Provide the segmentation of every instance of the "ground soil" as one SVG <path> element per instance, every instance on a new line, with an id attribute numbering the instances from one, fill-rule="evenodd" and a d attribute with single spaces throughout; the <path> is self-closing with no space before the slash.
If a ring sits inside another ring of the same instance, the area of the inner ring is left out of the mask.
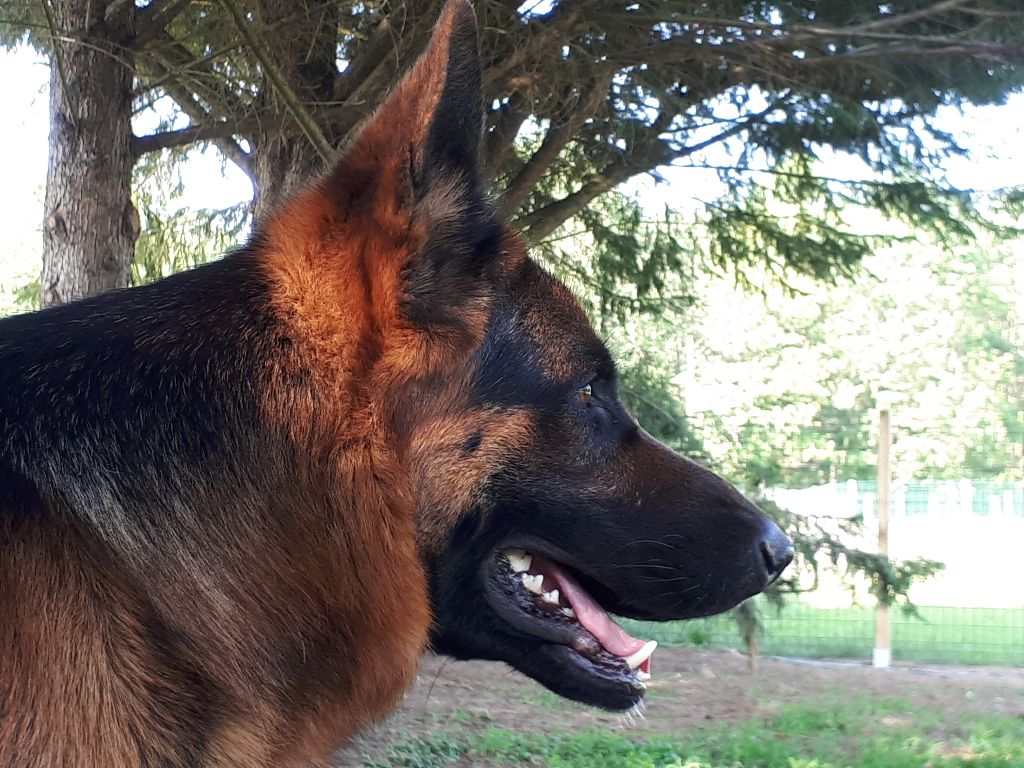
<path id="1" fill-rule="evenodd" d="M 590 728 L 628 728 L 631 734 L 674 735 L 716 721 L 735 721 L 772 715 L 785 705 L 859 696 L 910 699 L 920 707 L 948 711 L 953 723 L 966 708 L 1024 718 L 1024 669 L 944 667 L 895 667 L 886 671 L 847 662 L 814 662 L 762 658 L 752 674 L 745 657 L 735 652 L 714 652 L 683 648 L 659 648 L 654 657 L 654 677 L 649 684 L 646 718 L 628 723 L 623 717 L 568 703 L 503 664 L 487 662 L 457 662 L 432 656 L 424 657 L 417 682 L 408 692 L 395 715 L 364 734 L 337 755 L 335 766 L 359 766 L 367 756 L 380 756 L 394 740 L 442 732 L 454 734 L 491 727 L 526 733 L 562 734 Z"/>

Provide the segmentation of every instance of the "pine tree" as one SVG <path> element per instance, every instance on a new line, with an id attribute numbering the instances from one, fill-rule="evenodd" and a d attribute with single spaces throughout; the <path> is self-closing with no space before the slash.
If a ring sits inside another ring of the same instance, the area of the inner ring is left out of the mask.
<path id="1" fill-rule="evenodd" d="M 535 244 L 546 241 L 573 217 L 633 248 L 636 231 L 614 232 L 585 214 L 594 202 L 630 178 L 669 166 L 717 169 L 728 191 L 705 203 L 714 259 L 726 265 L 762 259 L 824 277 L 851 270 L 865 250 L 863 240 L 830 220 L 837 201 L 851 197 L 933 227 L 955 228 L 974 200 L 968 192 L 950 189 L 937 172 L 946 156 L 963 151 L 935 117 L 941 105 L 998 103 L 1020 86 L 1024 43 L 1024 15 L 1017 0 L 919 0 L 882 4 L 865 0 L 770 2 L 755 0 L 640 0 L 560 0 L 532 3 L 477 0 L 489 111 L 487 146 L 488 168 L 504 195 L 502 212 Z M 129 138 L 130 157 L 210 141 L 254 180 L 256 219 L 333 158 L 421 49 L 440 8 L 440 0 L 349 1 L 345 0 L 153 0 L 141 8 L 124 0 L 40 0 L 0 0 L 0 35 L 7 43 L 25 36 L 50 53 L 55 71 L 71 85 L 96 80 L 111 114 L 104 147 L 75 149 L 89 123 L 88 92 L 55 87 L 53 167 L 48 217 L 71 251 L 63 257 L 48 245 L 48 269 L 87 273 L 97 262 L 85 232 L 103 232 L 119 280 L 125 279 L 133 238 L 124 169 L 124 105 L 130 98 L 136 110 L 169 98 L 189 125 Z M 832 150 L 860 155 L 878 175 L 870 184 L 851 184 L 827 177 L 814 159 Z M 86 164 L 94 151 L 116 160 L 106 188 L 66 183 L 58 171 L 69 159 Z M 792 221 L 783 220 L 765 204 L 768 186 L 799 208 Z M 61 227 L 59 214 L 73 211 L 96 223 Z M 70 92 L 76 112 L 59 102 Z"/>

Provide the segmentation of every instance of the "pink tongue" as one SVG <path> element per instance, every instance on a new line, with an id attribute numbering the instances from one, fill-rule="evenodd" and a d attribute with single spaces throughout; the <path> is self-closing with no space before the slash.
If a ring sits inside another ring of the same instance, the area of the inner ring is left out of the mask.
<path id="1" fill-rule="evenodd" d="M 562 594 L 570 604 L 580 624 L 599 641 L 606 651 L 614 655 L 625 658 L 638 651 L 645 645 L 645 641 L 634 638 L 618 625 L 572 577 L 552 561 L 534 554 L 531 571 L 541 572 L 545 576 L 549 576 L 555 580 Z"/>

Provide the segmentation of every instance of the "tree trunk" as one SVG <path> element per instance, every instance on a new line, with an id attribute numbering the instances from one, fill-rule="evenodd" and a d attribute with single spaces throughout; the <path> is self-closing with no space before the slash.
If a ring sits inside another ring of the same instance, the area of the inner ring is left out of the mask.
<path id="1" fill-rule="evenodd" d="M 118 44 L 127 38 L 135 4 L 94 0 L 58 0 L 52 3 L 52 21 L 56 31 L 51 64 L 49 158 L 46 189 L 41 303 L 45 307 L 126 285 L 139 227 L 137 215 L 130 201 L 130 187 L 133 162 L 130 150 L 132 73 L 128 49 Z"/>

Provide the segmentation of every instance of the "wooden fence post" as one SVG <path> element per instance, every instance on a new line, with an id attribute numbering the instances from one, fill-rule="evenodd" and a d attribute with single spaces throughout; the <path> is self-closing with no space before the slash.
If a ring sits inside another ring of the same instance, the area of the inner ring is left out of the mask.
<path id="1" fill-rule="evenodd" d="M 877 482 L 878 482 L 877 505 L 878 535 L 878 554 L 888 557 L 888 536 L 891 496 L 891 468 L 890 464 L 891 440 L 890 411 L 882 408 L 879 415 Z M 889 606 L 879 601 L 876 608 L 875 623 L 875 640 L 873 652 L 873 666 L 877 668 L 888 668 L 891 663 L 892 634 Z"/>

